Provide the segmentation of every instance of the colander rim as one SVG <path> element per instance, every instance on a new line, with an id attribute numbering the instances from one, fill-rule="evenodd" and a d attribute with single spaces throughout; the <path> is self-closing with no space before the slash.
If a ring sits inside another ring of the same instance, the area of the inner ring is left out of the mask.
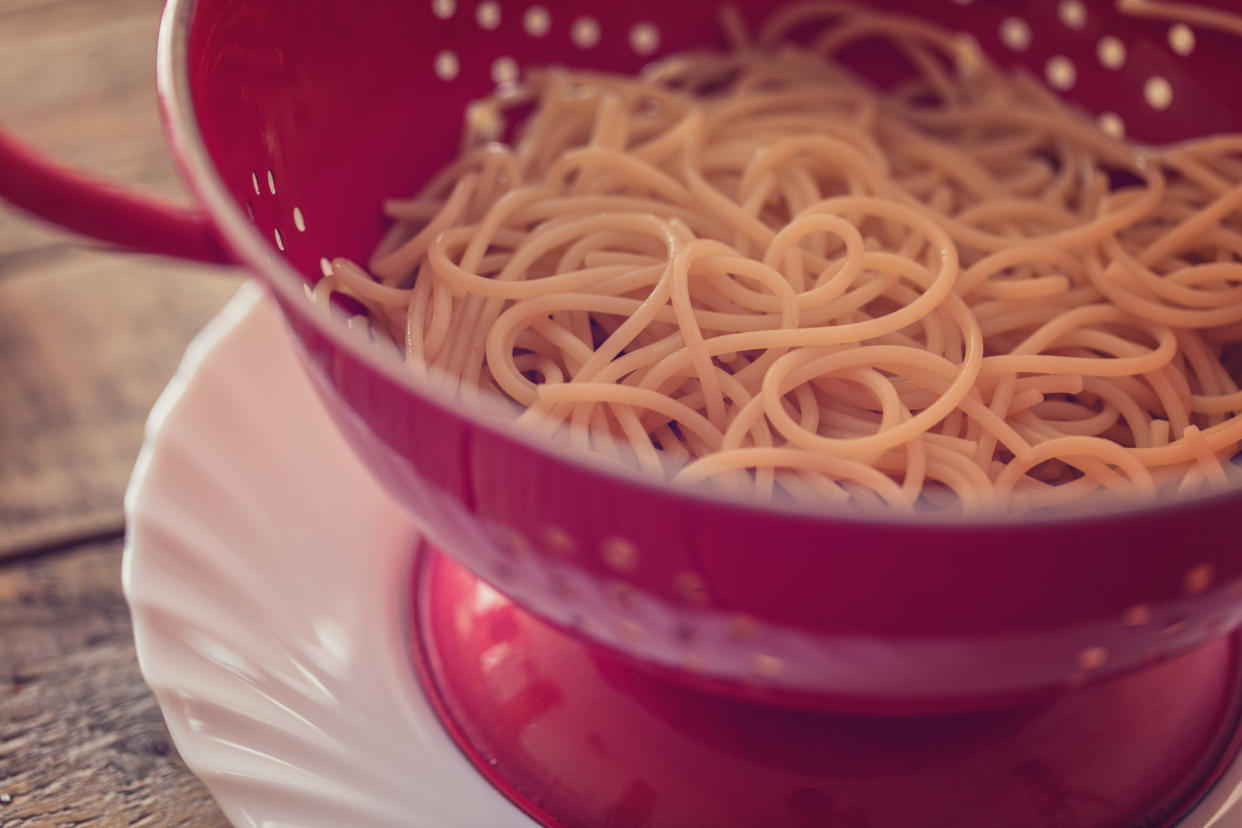
<path id="1" fill-rule="evenodd" d="M 1220 491 L 1180 496 L 1153 503 L 1145 500 L 1097 506 L 1088 511 L 1069 511 L 1035 515 L 992 512 L 969 516 L 946 516 L 924 513 L 846 511 L 827 505 L 820 507 L 771 500 L 757 501 L 734 494 L 691 487 L 641 471 L 614 467 L 600 468 L 586 451 L 563 445 L 528 428 L 507 429 L 431 382 L 423 379 L 382 355 L 325 314 L 313 313 L 304 293 L 305 279 L 282 257 L 274 255 L 270 245 L 233 198 L 210 157 L 195 111 L 189 76 L 189 33 L 197 0 L 166 0 L 159 27 L 156 57 L 156 83 L 165 131 L 178 171 L 225 240 L 249 270 L 261 273 L 265 284 L 280 295 L 287 307 L 298 308 L 302 321 L 375 372 L 417 396 L 499 439 L 521 443 L 549 461 L 571 464 L 591 476 L 645 489 L 660 496 L 813 523 L 935 532 L 1060 527 L 1112 521 L 1136 514 L 1155 517 L 1196 509 L 1216 509 L 1232 502 L 1242 508 L 1242 477 Z"/>

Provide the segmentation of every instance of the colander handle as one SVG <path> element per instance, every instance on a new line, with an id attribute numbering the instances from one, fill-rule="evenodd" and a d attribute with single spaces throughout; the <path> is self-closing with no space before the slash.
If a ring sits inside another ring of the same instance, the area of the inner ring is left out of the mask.
<path id="1" fill-rule="evenodd" d="M 95 239 L 138 251 L 212 263 L 233 264 L 235 259 L 221 242 L 206 214 L 199 209 L 183 208 L 155 197 L 131 192 L 54 164 L 0 131 L 0 198 L 34 215 Z"/>

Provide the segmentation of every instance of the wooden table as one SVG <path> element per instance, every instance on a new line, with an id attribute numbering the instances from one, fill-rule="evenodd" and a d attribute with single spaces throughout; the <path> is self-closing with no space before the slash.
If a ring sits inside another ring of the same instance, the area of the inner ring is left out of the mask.
<path id="1" fill-rule="evenodd" d="M 140 444 L 146 413 L 170 377 L 188 340 L 224 303 L 240 282 L 235 272 L 106 251 L 0 206 L 0 828 L 67 826 L 224 826 L 228 823 L 173 750 L 158 708 L 139 674 L 119 578 L 123 532 L 122 495 Z M 154 45 L 161 0 L 0 0 L 0 125 L 58 158 L 125 183 L 184 198 L 163 142 L 154 95 Z"/>

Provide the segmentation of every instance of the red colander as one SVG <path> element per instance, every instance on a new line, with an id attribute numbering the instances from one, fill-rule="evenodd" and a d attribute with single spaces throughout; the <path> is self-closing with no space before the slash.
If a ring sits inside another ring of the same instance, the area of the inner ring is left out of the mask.
<path id="1" fill-rule="evenodd" d="M 516 68 L 550 62 L 632 72 L 659 55 L 720 43 L 715 0 L 576 3 L 559 0 L 265 0 L 170 0 L 160 33 L 158 81 L 171 144 L 200 209 L 183 212 L 77 178 L 0 139 L 0 193 L 25 208 L 102 239 L 145 250 L 245 265 L 272 288 L 323 400 L 358 454 L 438 546 L 514 602 L 567 631 L 700 688 L 808 708 L 906 712 L 968 708 L 1041 694 L 1171 658 L 1242 624 L 1242 491 L 1088 517 L 922 523 L 908 519 L 852 518 L 716 497 L 597 468 L 511 426 L 484 420 L 313 310 L 303 288 L 320 277 L 321 257 L 365 258 L 386 227 L 378 207 L 384 198 L 410 194 L 455 152 L 465 106 Z M 972 36 L 998 63 L 1025 65 L 1086 109 L 1141 140 L 1161 141 L 1241 128 L 1239 41 L 1201 28 L 1170 36 L 1170 22 L 1124 15 L 1110 3 L 1033 0 L 888 0 L 876 4 L 926 16 Z M 747 24 L 758 25 L 772 0 L 738 2 Z"/>

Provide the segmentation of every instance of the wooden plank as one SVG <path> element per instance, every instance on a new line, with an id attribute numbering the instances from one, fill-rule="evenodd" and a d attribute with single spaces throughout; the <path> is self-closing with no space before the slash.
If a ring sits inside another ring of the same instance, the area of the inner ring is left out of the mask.
<path id="1" fill-rule="evenodd" d="M 228 271 L 204 267 L 171 267 L 156 259 L 77 251 L 22 268 L 0 269 L 0 557 L 121 528 L 122 495 L 139 448 L 147 412 L 173 372 L 189 339 L 234 292 L 239 279 Z"/>
<path id="2" fill-rule="evenodd" d="M 155 43 L 161 0 L 1 0 L 0 9 L 0 127 L 57 160 L 123 184 L 185 200 L 181 183 L 165 147 L 154 88 Z M 14 220 L 14 213 L 0 211 L 0 259 L 12 252 L 71 243 L 74 237 L 48 226 Z"/>
<path id="3" fill-rule="evenodd" d="M 198 828 L 225 828 L 228 824 L 200 782 L 188 771 L 174 750 L 153 697 L 141 679 L 134 655 L 128 614 L 119 583 L 120 546 L 115 542 L 83 547 L 71 553 L 12 563 L 0 569 L 0 825 L 4 828 L 48 828 L 52 826 L 182 826 Z"/>
<path id="4" fill-rule="evenodd" d="M 0 207 L 0 555 L 59 547 L 55 554 L 9 560 L 0 566 L 0 828 L 97 825 L 197 826 L 223 828 L 227 824 L 207 793 L 175 754 L 153 697 L 139 676 L 119 580 L 120 541 L 71 546 L 73 540 L 122 530 L 121 495 L 140 444 L 146 413 L 169 378 L 189 337 L 232 295 L 240 277 L 214 269 L 92 249 L 92 244 Z M 153 85 L 155 38 L 161 0 L 0 0 L 0 125 L 52 157 L 117 182 L 186 200 L 163 140 Z"/>
<path id="5" fill-rule="evenodd" d="M 121 496 L 139 446 L 146 413 L 166 383 L 190 337 L 233 293 L 239 276 L 201 266 L 94 250 L 92 244 L 0 206 L 0 557 L 121 530 Z M 0 125 L 55 158 L 134 187 L 185 199 L 164 143 L 154 91 L 154 53 L 161 0 L 1 0 L 0 13 Z"/>

